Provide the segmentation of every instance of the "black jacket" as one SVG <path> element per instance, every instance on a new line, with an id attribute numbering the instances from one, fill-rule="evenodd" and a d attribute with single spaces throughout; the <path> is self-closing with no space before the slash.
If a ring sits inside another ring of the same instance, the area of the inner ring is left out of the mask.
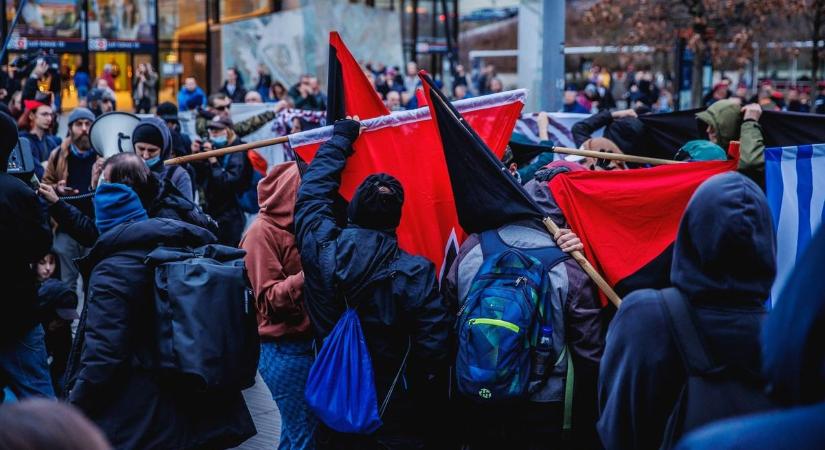
<path id="1" fill-rule="evenodd" d="M 244 103 L 247 91 L 240 83 L 236 84 L 236 88 L 232 94 L 230 94 L 227 88 L 227 83 L 225 82 L 221 88 L 219 92 L 225 94 L 231 99 L 232 103 Z"/>
<path id="2" fill-rule="evenodd" d="M 31 187 L 3 170 L 0 174 L 0 246 L 3 250 L 3 256 L 0 260 L 0 285 L 3 291 L 0 307 L 0 346 L 20 338 L 38 322 L 36 311 L 37 303 L 37 292 L 36 275 L 31 266 L 50 250 L 52 243 L 52 235 L 48 225 L 48 218 L 43 207 Z"/>
<path id="3" fill-rule="evenodd" d="M 250 187 L 252 169 L 245 152 L 237 152 L 217 158 L 217 163 L 201 162 L 193 164 L 198 175 L 198 182 L 204 187 L 206 205 L 204 210 L 219 222 L 243 216 L 237 197 L 241 193 Z M 229 146 L 244 144 L 242 140 L 236 139 Z"/>
<path id="4" fill-rule="evenodd" d="M 154 326 L 154 271 L 144 263 L 145 256 L 159 246 L 199 246 L 216 242 L 214 235 L 204 229 L 175 220 L 155 218 L 122 224 L 101 235 L 86 257 L 79 260 L 78 265 L 87 287 L 86 301 L 67 370 L 67 384 L 68 400 L 80 409 L 103 430 L 113 447 L 119 449 L 145 448 L 184 449 L 199 447 L 222 448 L 236 446 L 256 432 L 241 392 L 213 393 L 197 393 L 165 383 L 156 370 Z"/>
<path id="5" fill-rule="evenodd" d="M 738 173 L 730 172 L 712 178 L 701 185 L 688 204 L 677 235 L 671 271 L 671 283 L 689 299 L 707 351 L 715 363 L 757 378 L 760 371 L 760 330 L 765 311 L 763 305 L 769 294 L 775 275 L 775 238 L 766 199 L 757 185 Z M 669 319 L 661 309 L 659 291 L 646 289 L 633 292 L 625 298 L 608 330 L 605 352 L 601 362 L 599 384 L 600 419 L 597 426 L 604 446 L 609 449 L 648 449 L 659 448 L 667 422 L 687 377 L 668 323 Z"/>
<path id="6" fill-rule="evenodd" d="M 210 216 L 206 214 L 193 202 L 185 198 L 170 181 L 160 179 L 156 176 L 159 181 L 159 190 L 152 203 L 147 210 L 148 217 L 157 217 L 178 220 L 207 229 L 213 233 L 217 232 L 217 224 Z M 49 206 L 49 214 L 57 223 L 60 227 L 61 231 L 67 234 L 83 246 L 90 247 L 95 243 L 99 235 L 94 219 L 86 215 L 79 209 L 70 203 L 63 200 L 59 201 Z"/>
<path id="7" fill-rule="evenodd" d="M 423 258 L 410 255 L 399 248 L 394 232 L 362 228 L 352 225 L 342 228 L 336 224 L 332 205 L 339 188 L 341 174 L 346 162 L 345 154 L 352 144 L 348 137 L 336 135 L 322 145 L 302 179 L 295 207 L 295 230 L 305 276 L 304 296 L 316 335 L 320 341 L 328 335 L 345 309 L 344 297 L 359 305 L 358 312 L 373 362 L 379 402 L 383 401 L 394 378 L 400 367 L 409 342 L 411 348 L 405 380 L 393 392 L 393 400 L 384 419 L 385 429 L 399 425 L 393 418 L 394 414 L 402 414 L 411 402 L 410 393 L 424 377 L 421 373 L 433 374 L 447 365 L 448 349 L 447 342 L 449 328 L 452 320 L 438 290 L 434 265 Z M 415 426 L 407 422 L 404 426 Z"/>
<path id="8" fill-rule="evenodd" d="M 609 139 L 617 145 L 623 153 L 644 156 L 648 156 L 644 147 L 644 125 L 638 118 L 626 118 L 614 121 L 610 111 L 602 111 L 574 124 L 571 130 L 576 146 L 581 146 L 583 142 L 591 138 L 593 133 L 605 126 L 603 137 Z"/>

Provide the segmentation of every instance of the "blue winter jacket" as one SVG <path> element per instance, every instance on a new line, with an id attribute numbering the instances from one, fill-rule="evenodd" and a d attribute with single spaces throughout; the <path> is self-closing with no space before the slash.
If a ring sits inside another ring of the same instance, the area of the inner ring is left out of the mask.
<path id="1" fill-rule="evenodd" d="M 189 91 L 185 88 L 182 87 L 178 95 L 178 107 L 181 112 L 189 110 L 194 110 L 199 106 L 205 106 L 207 98 L 204 92 L 199 86 L 193 91 Z"/>

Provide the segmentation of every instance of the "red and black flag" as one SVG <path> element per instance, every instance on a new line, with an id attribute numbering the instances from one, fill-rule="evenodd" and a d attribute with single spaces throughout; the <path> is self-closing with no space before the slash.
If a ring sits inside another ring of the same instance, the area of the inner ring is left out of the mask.
<path id="1" fill-rule="evenodd" d="M 405 198 L 400 225 L 396 231 L 400 247 L 412 254 L 424 256 L 435 264 L 441 275 L 455 255 L 459 245 L 465 237 L 458 220 L 448 171 L 445 162 L 441 142 L 436 129 L 432 124 L 430 111 L 425 107 L 414 110 L 396 112 L 361 122 L 367 128 L 354 144 L 355 153 L 349 159 L 341 177 L 340 195 L 348 200 L 366 176 L 379 172 L 391 174 L 401 182 L 405 190 Z M 497 157 L 502 155 L 524 103 L 525 91 L 517 90 L 457 101 L 454 105 Z M 303 160 L 310 162 L 321 144 L 332 136 L 332 126 L 290 135 L 290 145 Z M 485 186 L 478 183 L 477 190 L 484 190 Z"/>
<path id="2" fill-rule="evenodd" d="M 329 60 L 327 85 L 327 123 L 331 124 L 348 116 L 357 116 L 363 120 L 390 114 L 388 110 L 375 89 L 365 75 L 362 69 L 345 45 L 337 32 L 331 31 L 329 39 Z"/>
<path id="3" fill-rule="evenodd" d="M 469 234 L 497 228 L 515 221 L 530 219 L 540 221 L 543 217 L 540 207 L 534 202 L 502 163 L 456 109 L 437 88 L 429 75 L 422 71 L 419 75 L 421 79 L 424 93 L 443 153 L 455 203 L 458 220 L 463 230 Z"/>
<path id="4" fill-rule="evenodd" d="M 584 245 L 586 257 L 621 297 L 639 288 L 662 288 L 670 286 L 670 269 L 673 245 L 681 218 L 694 191 L 707 179 L 717 174 L 736 169 L 738 157 L 727 161 L 695 162 L 621 171 L 577 172 L 558 175 L 550 181 L 549 186 L 570 227 L 580 238 Z M 734 156 L 738 155 L 738 149 L 731 149 Z"/>

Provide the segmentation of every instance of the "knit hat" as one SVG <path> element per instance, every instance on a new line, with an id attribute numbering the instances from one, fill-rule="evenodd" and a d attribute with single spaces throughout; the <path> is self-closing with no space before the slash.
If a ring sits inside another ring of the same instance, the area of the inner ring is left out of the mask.
<path id="1" fill-rule="evenodd" d="M 118 183 L 105 183 L 98 186 L 94 199 L 95 219 L 96 226 L 100 234 L 103 234 L 120 224 L 132 221 L 140 221 L 148 219 L 147 213 L 143 207 L 138 196 L 129 186 Z"/>
<path id="2" fill-rule="evenodd" d="M 133 130 L 132 139 L 133 144 L 141 143 L 150 144 L 162 149 L 164 145 L 163 135 L 158 128 L 151 124 L 145 123 L 141 123 Z"/>
<path id="3" fill-rule="evenodd" d="M 70 114 L 68 118 L 68 126 L 71 126 L 75 121 L 79 120 L 84 119 L 88 120 L 92 122 L 95 121 L 95 116 L 89 109 L 82 107 L 76 107 Z"/>
<path id="4" fill-rule="evenodd" d="M 0 140 L 0 173 L 6 173 L 8 166 L 8 160 L 11 152 L 18 142 L 18 131 L 16 123 L 10 115 L 0 112 L 0 136 L 5 137 Z"/>
<path id="5" fill-rule="evenodd" d="M 161 157 L 164 161 L 168 157 L 171 150 L 171 133 L 165 122 L 161 118 L 154 117 L 146 117 L 141 120 L 133 131 L 132 138 L 133 145 L 137 143 L 146 143 L 154 145 L 158 147 L 162 150 Z"/>
<path id="6" fill-rule="evenodd" d="M 400 222 L 404 196 L 403 188 L 400 182 L 391 175 L 380 173 L 368 176 L 358 187 L 348 206 L 347 213 L 350 222 L 361 227 L 379 230 L 396 229 Z"/>
<path id="7" fill-rule="evenodd" d="M 705 161 L 722 161 L 727 160 L 727 156 L 724 150 L 719 146 L 707 140 L 692 140 L 683 145 L 673 159 L 680 160 Z"/>

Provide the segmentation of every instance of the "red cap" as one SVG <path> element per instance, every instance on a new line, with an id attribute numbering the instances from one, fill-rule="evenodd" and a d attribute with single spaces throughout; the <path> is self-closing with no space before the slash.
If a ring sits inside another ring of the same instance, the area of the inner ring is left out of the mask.
<path id="1" fill-rule="evenodd" d="M 775 91 L 771 93 L 771 98 L 781 100 L 785 97 L 784 96 L 781 91 Z"/>
<path id="2" fill-rule="evenodd" d="M 34 100 L 24 100 L 24 107 L 26 111 L 32 111 L 42 106 L 49 106 L 44 103 Z"/>

